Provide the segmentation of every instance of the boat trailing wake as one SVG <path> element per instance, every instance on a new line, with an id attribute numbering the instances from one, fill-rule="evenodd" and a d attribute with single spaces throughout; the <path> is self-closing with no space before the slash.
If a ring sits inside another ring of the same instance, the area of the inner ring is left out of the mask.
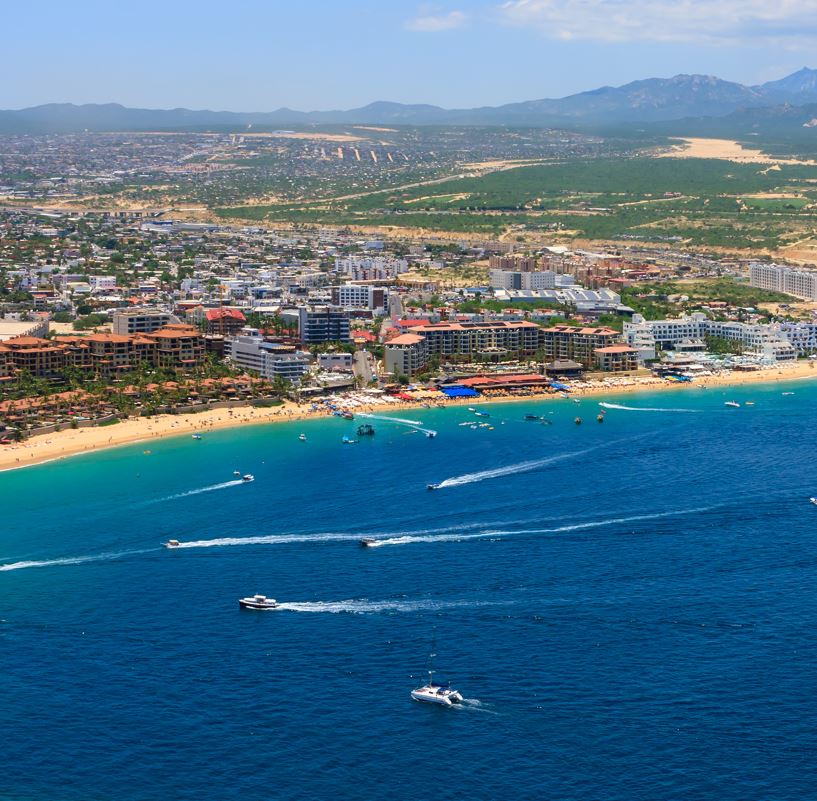
<path id="1" fill-rule="evenodd" d="M 366 599 L 349 599 L 338 601 L 290 602 L 279 602 L 276 609 L 294 612 L 340 614 L 338 613 L 361 614 L 374 614 L 388 612 L 400 612 L 433 611 L 462 608 L 472 608 L 490 606 L 506 606 L 510 603 L 506 601 L 489 602 L 461 600 L 442 601 L 426 600 L 395 600 L 373 601 Z"/>
<path id="2" fill-rule="evenodd" d="M 357 416 L 362 418 L 386 421 L 411 426 L 422 426 L 422 421 L 419 421 L 401 418 L 386 416 L 376 415 L 365 413 L 357 413 Z"/>
<path id="3" fill-rule="evenodd" d="M 241 485 L 247 483 L 241 479 L 237 479 L 203 487 L 179 493 L 148 502 L 155 503 L 178 499 L 182 498 L 229 488 Z"/>
<path id="4" fill-rule="evenodd" d="M 606 409 L 632 411 L 655 412 L 688 413 L 697 413 L 701 410 L 680 408 L 641 407 L 633 407 L 619 404 L 604 402 L 599 402 L 599 406 Z"/>
<path id="5" fill-rule="evenodd" d="M 303 534 L 286 534 L 262 536 L 238 537 L 225 537 L 206 540 L 184 541 L 180 542 L 174 549 L 185 549 L 219 547 L 267 544 L 281 544 L 338 541 L 354 541 L 360 539 L 360 535 L 350 534 L 333 534 L 328 533 L 311 535 Z"/>
<path id="6" fill-rule="evenodd" d="M 603 446 L 596 446 L 584 450 L 550 456 L 545 458 L 517 463 L 498 468 L 471 473 L 446 479 L 439 483 L 436 488 L 439 489 L 460 486 L 523 472 L 528 472 L 555 463 L 587 454 L 598 449 Z"/>
<path id="7" fill-rule="evenodd" d="M 381 539 L 373 538 L 373 541 L 368 543 L 368 547 L 376 547 L 422 543 L 457 542 L 475 539 L 482 539 L 491 538 L 496 539 L 498 535 L 494 532 L 481 532 L 479 533 L 449 534 L 419 534 L 415 535 L 409 534 L 390 537 L 385 537 Z"/>
<path id="8" fill-rule="evenodd" d="M 108 561 L 122 558 L 126 556 L 147 553 L 158 549 L 142 549 L 73 557 L 67 557 L 48 560 L 39 560 L 21 561 L 0 565 L 0 572 L 10 571 L 31 568 L 36 568 L 56 566 L 79 565 L 94 562 Z"/>

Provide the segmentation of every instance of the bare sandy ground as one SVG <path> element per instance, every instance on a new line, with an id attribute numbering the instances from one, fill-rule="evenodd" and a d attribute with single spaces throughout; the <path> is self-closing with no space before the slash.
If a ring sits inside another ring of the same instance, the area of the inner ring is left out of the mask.
<path id="1" fill-rule="evenodd" d="M 222 409 L 187 415 L 162 415 L 150 418 L 129 419 L 116 425 L 82 429 L 70 429 L 33 438 L 23 443 L 0 446 L 0 470 L 14 469 L 126 444 L 143 443 L 147 456 L 150 450 L 150 442 L 163 437 L 180 436 L 251 424 L 294 421 L 327 416 L 327 411 L 312 412 L 310 406 L 288 402 L 278 407 Z M 695 392 L 704 387 L 727 387 L 759 383 L 769 383 L 817 377 L 817 369 L 811 361 L 748 373 L 733 373 L 721 376 L 704 377 L 689 384 L 672 383 L 652 377 L 644 378 L 620 379 L 612 376 L 608 384 L 597 382 L 575 388 L 573 394 L 586 397 L 613 396 L 642 392 L 665 391 Z M 466 399 L 437 404 L 449 406 L 483 403 L 561 400 L 561 395 L 540 394 L 502 398 Z M 355 411 L 384 411 L 404 408 L 419 409 L 419 403 L 374 403 Z"/>
<path id="2" fill-rule="evenodd" d="M 684 144 L 674 147 L 668 151 L 658 154 L 658 158 L 686 158 L 719 159 L 727 160 L 739 163 L 764 164 L 784 164 L 817 165 L 815 161 L 775 158 L 759 150 L 747 148 L 734 141 L 718 139 L 696 138 L 683 138 Z"/>

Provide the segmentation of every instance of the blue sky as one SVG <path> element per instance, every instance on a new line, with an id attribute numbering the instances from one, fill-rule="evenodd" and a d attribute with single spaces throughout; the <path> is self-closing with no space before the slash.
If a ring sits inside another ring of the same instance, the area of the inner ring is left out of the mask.
<path id="1" fill-rule="evenodd" d="M 696 71 L 750 84 L 776 78 L 817 61 L 817 0 L 524 0 L 412 2 L 405 0 L 195 0 L 141 0 L 125 4 L 110 0 L 43 0 L 4 3 L 2 22 L 0 108 L 16 108 L 48 102 L 120 102 L 126 105 L 162 108 L 183 107 L 259 111 L 285 106 L 305 110 L 355 107 L 378 99 L 464 107 L 560 96 L 609 84 L 616 85 L 640 78 Z"/>

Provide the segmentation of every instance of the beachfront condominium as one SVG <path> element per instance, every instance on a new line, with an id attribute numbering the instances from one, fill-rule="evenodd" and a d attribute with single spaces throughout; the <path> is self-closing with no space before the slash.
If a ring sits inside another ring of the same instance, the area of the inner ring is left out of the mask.
<path id="1" fill-rule="evenodd" d="M 427 342 L 424 336 L 409 333 L 400 335 L 387 342 L 384 348 L 384 361 L 385 371 L 393 375 L 404 375 L 410 377 L 424 370 L 428 362 L 429 351 Z"/>
<path id="2" fill-rule="evenodd" d="M 545 357 L 548 361 L 557 360 L 571 360 L 579 363 L 588 368 L 593 367 L 597 361 L 596 350 L 606 348 L 620 344 L 620 335 L 616 330 L 606 327 L 591 327 L 567 325 L 558 325 L 541 329 L 541 346 Z"/>
<path id="3" fill-rule="evenodd" d="M 333 341 L 346 342 L 350 341 L 350 318 L 348 313 L 342 308 L 335 306 L 312 306 L 299 308 L 299 329 L 301 341 L 307 345 L 320 344 Z"/>
<path id="4" fill-rule="evenodd" d="M 810 300 L 817 300 L 817 271 L 811 270 L 803 270 L 775 264 L 753 263 L 749 269 L 750 284 L 755 287 L 784 293 Z"/>
<path id="5" fill-rule="evenodd" d="M 231 363 L 242 369 L 258 373 L 262 377 L 272 381 L 278 376 L 297 385 L 309 370 L 310 360 L 309 355 L 292 347 L 266 341 L 259 330 L 245 327 L 238 335 L 225 339 L 225 355 Z"/>

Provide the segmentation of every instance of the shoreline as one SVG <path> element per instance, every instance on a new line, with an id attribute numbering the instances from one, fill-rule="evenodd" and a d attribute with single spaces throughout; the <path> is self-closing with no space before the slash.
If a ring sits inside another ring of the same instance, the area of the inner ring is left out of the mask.
<path id="1" fill-rule="evenodd" d="M 0 473 L 66 459 L 77 455 L 163 439 L 244 426 L 325 418 L 330 414 L 323 408 L 313 412 L 310 405 L 286 401 L 282 405 L 269 408 L 249 407 L 210 410 L 198 413 L 126 419 L 115 425 L 66 430 L 38 436 L 23 442 L 0 447 Z M 617 377 L 612 373 L 608 383 L 599 382 L 578 384 L 571 390 L 571 397 L 587 397 L 612 396 L 671 391 L 679 392 L 712 387 L 738 387 L 755 384 L 771 384 L 817 378 L 814 361 L 752 372 L 703 377 L 688 383 L 676 383 L 652 377 L 646 379 Z M 536 402 L 562 399 L 562 394 L 537 392 L 525 395 L 452 399 L 432 404 L 431 409 L 473 405 L 518 402 Z M 424 408 L 419 401 L 373 402 L 355 407 L 352 412 L 381 413 L 390 410 L 420 410 Z"/>

